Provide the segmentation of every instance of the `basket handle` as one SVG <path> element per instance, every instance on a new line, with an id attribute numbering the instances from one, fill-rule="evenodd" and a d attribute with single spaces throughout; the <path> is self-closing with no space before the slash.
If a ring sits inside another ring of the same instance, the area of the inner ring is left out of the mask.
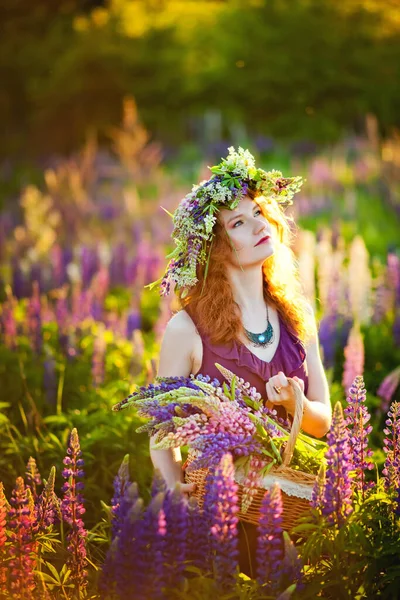
<path id="1" fill-rule="evenodd" d="M 299 384 L 289 376 L 288 381 L 293 389 L 295 397 L 295 409 L 292 426 L 286 446 L 283 453 L 283 462 L 281 466 L 288 466 L 291 460 L 297 438 L 301 428 L 301 424 L 303 416 L 304 404 L 304 399 L 302 391 Z"/>

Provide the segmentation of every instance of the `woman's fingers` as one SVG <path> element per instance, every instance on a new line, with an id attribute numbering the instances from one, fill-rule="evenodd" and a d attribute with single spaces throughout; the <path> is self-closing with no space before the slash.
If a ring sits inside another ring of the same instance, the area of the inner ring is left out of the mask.
<path id="1" fill-rule="evenodd" d="M 296 376 L 294 376 L 293 379 L 298 383 L 299 383 L 301 390 L 304 394 L 305 385 L 304 380 Z"/>

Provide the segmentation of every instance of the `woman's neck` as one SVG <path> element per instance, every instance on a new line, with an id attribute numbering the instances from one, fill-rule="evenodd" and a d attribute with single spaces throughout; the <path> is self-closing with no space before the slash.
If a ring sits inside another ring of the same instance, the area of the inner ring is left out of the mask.
<path id="1" fill-rule="evenodd" d="M 242 312 L 243 317 L 250 317 L 261 312 L 265 314 L 265 302 L 263 290 L 263 272 L 259 265 L 252 268 L 247 268 L 243 271 L 238 269 L 228 269 L 228 276 L 232 285 L 233 295 Z"/>

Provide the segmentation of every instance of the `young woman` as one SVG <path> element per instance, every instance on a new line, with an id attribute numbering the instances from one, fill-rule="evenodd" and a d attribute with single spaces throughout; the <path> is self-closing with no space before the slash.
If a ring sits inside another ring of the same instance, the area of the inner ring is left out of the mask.
<path id="1" fill-rule="evenodd" d="M 169 321 L 163 338 L 158 369 L 158 376 L 187 376 L 198 373 L 222 380 L 222 376 L 215 366 L 217 362 L 252 384 L 269 404 L 277 410 L 279 416 L 292 418 L 295 407 L 295 396 L 286 378 L 290 377 L 298 383 L 304 396 L 303 431 L 317 437 L 323 437 L 330 427 L 331 409 L 328 386 L 320 356 L 316 324 L 311 308 L 302 294 L 293 254 L 289 247 L 292 235 L 289 219 L 285 216 L 284 207 L 299 188 L 299 178 L 283 178 L 278 171 L 267 172 L 255 168 L 253 156 L 240 148 L 237 154 L 232 147 L 226 160 L 211 169 L 215 176 L 194 189 L 182 202 L 174 216 L 174 237 L 178 249 L 170 263 L 162 284 L 164 291 L 168 291 L 170 279 L 177 284 L 175 290 L 182 308 Z M 151 459 L 172 489 L 179 481 L 183 492 L 190 494 L 194 485 L 184 483 L 180 450 L 151 450 Z M 256 527 L 241 522 L 239 530 L 240 567 L 243 572 L 254 577 L 254 563 Z M 229 190 L 224 197 L 224 186 Z"/>

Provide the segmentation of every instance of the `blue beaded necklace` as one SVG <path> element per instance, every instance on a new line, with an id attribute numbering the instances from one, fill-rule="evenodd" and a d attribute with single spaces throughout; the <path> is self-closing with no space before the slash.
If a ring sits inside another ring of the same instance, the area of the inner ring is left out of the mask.
<path id="1" fill-rule="evenodd" d="M 251 332 L 246 329 L 244 329 L 247 337 L 252 343 L 255 346 L 264 348 L 273 343 L 274 339 L 274 331 L 272 326 L 269 320 L 268 305 L 266 305 L 267 311 L 267 327 L 265 331 L 261 333 L 255 333 Z"/>

